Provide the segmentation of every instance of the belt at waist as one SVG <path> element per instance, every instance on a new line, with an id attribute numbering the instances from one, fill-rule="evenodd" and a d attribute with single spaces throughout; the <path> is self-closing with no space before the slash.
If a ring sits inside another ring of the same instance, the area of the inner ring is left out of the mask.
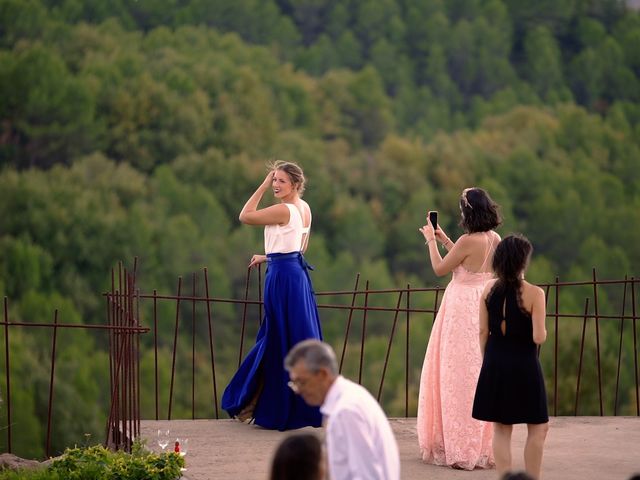
<path id="1" fill-rule="evenodd" d="M 272 261 L 292 259 L 296 259 L 301 256 L 302 256 L 301 252 L 295 251 L 296 252 L 284 253 L 268 253 L 267 256 L 267 261 L 271 262 Z"/>
<path id="2" fill-rule="evenodd" d="M 270 263 L 284 261 L 300 261 L 303 267 L 310 270 L 313 270 L 313 266 L 309 265 L 301 252 L 291 252 L 289 253 L 271 253 L 267 254 L 267 262 Z"/>

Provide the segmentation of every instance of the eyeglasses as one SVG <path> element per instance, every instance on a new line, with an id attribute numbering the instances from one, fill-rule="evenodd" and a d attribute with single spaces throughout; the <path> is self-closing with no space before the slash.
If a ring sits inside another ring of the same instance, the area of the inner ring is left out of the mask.
<path id="1" fill-rule="evenodd" d="M 297 380 L 292 380 L 287 383 L 288 387 L 292 389 L 295 393 L 299 393 L 301 389 L 305 387 L 305 386 L 308 382 L 308 378 L 307 380 L 295 379 Z"/>

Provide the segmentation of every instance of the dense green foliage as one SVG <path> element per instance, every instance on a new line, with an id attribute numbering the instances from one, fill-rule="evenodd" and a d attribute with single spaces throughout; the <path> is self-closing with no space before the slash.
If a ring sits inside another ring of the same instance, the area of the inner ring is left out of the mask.
<path id="1" fill-rule="evenodd" d="M 12 321 L 50 322 L 56 307 L 63 323 L 103 323 L 105 315 L 102 293 L 110 288 L 110 267 L 139 256 L 139 285 L 146 291 L 175 292 L 177 278 L 207 266 L 212 295 L 242 298 L 248 258 L 261 250 L 261 230 L 240 226 L 236 215 L 265 172 L 265 162 L 274 157 L 298 161 L 310 180 L 305 196 L 315 212 L 309 255 L 316 291 L 350 289 L 357 271 L 376 288 L 443 283 L 432 275 L 418 231 L 427 209 L 440 210 L 440 222 L 452 238 L 459 234 L 457 199 L 463 187 L 484 186 L 501 205 L 505 222 L 499 233 L 522 231 L 532 240 L 536 253 L 529 277 L 536 282 L 589 279 L 594 266 L 602 279 L 638 274 L 640 251 L 640 16 L 616 0 L 484 0 L 413 2 L 404 0 L 161 0 L 0 0 L 0 292 L 8 297 Z M 104 337 L 78 331 L 59 341 L 52 448 L 58 452 L 90 433 L 104 432 L 109 382 Z M 14 419 L 21 431 L 13 450 L 26 456 L 43 456 L 42 438 L 46 429 L 51 332 L 12 331 L 12 378 L 31 378 L 28 384 L 13 385 Z M 217 311 L 222 383 L 234 369 L 238 312 L 224 305 Z M 401 415 L 402 371 L 391 371 L 385 389 L 386 408 Z M 429 330 L 427 321 L 412 333 L 412 368 L 419 370 Z M 372 365 L 384 356 L 386 330 L 372 328 L 366 351 Z M 172 333 L 169 321 L 160 337 L 161 363 L 168 368 Z M 325 334 L 337 346 L 344 327 L 328 317 Z M 174 404 L 175 414 L 189 414 L 186 390 Z M 152 354 L 143 356 L 143 377 L 152 378 Z M 151 417 L 153 399 L 145 391 L 143 414 Z M 614 295 L 600 300 L 603 312 L 616 306 Z M 615 346 L 614 331 L 602 332 L 605 341 Z M 197 399 L 211 415 L 210 396 Z M 633 399 L 631 390 L 619 400 L 624 407 Z M 206 358 L 201 358 L 199 376 L 206 378 Z M 170 320 L 176 313 L 168 308 L 162 315 Z M 582 298 L 570 299 L 580 312 Z"/>
<path id="2" fill-rule="evenodd" d="M 176 453 L 153 453 L 136 444 L 131 454 L 121 451 L 113 452 L 101 446 L 67 449 L 62 457 L 53 461 L 49 469 L 53 473 L 58 474 L 60 478 L 71 480 L 95 480 L 110 479 L 133 480 L 174 480 L 181 477 L 180 469 L 185 463 L 183 457 Z"/>
<path id="3" fill-rule="evenodd" d="M 181 468 L 185 465 L 184 458 L 172 452 L 168 453 L 153 453 L 143 448 L 141 444 L 136 442 L 131 454 L 121 451 L 113 452 L 101 446 L 66 449 L 63 455 L 53 461 L 49 466 L 34 470 L 20 470 L 16 471 L 6 470 L 0 471 L 0 480 L 105 480 L 109 479 L 130 480 L 175 480 L 181 477 Z"/>
<path id="4" fill-rule="evenodd" d="M 47 469 L 41 469 L 29 470 L 25 469 L 13 470 L 9 470 L 5 469 L 5 470 L 0 471 L 0 479 L 3 480 L 59 480 L 62 478 L 56 473 L 52 472 Z"/>

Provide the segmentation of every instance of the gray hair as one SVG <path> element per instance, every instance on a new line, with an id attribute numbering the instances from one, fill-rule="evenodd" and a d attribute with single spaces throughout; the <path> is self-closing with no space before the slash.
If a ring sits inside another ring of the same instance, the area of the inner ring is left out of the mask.
<path id="1" fill-rule="evenodd" d="M 328 344 L 319 340 L 313 339 L 309 339 L 298 343 L 290 350 L 285 359 L 284 364 L 286 370 L 289 371 L 300 361 L 304 361 L 306 368 L 312 373 L 316 373 L 322 368 L 326 368 L 332 375 L 336 376 L 339 374 L 337 360 L 332 347 Z"/>

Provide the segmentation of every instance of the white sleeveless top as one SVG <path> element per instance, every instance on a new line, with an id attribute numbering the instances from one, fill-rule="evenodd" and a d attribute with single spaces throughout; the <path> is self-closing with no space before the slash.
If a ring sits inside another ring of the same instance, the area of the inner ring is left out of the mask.
<path id="1" fill-rule="evenodd" d="M 309 227 L 304 227 L 301 213 L 295 205 L 287 203 L 284 204 L 290 209 L 290 217 L 289 222 L 285 225 L 266 225 L 264 229 L 265 254 L 276 253 L 288 253 L 301 251 L 303 234 L 308 233 L 310 229 Z"/>

